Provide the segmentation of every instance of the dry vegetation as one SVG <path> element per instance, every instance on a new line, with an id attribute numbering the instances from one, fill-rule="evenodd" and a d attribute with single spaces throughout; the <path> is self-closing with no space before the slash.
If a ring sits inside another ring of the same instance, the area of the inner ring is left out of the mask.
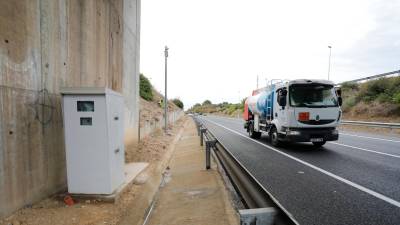
<path id="1" fill-rule="evenodd" d="M 162 117 L 164 112 L 163 103 L 162 104 L 163 100 L 164 97 L 159 93 L 153 89 L 152 91 L 153 93 L 153 99 L 149 101 L 146 100 L 141 97 L 140 100 L 140 107 L 141 105 L 140 114 L 140 126 L 142 127 L 145 120 L 158 120 Z M 168 111 L 175 111 L 181 109 L 175 105 L 172 101 L 168 101 Z"/>
<path id="2" fill-rule="evenodd" d="M 400 77 L 391 77 L 389 78 L 383 78 L 362 83 L 363 84 L 346 83 L 342 85 L 343 104 L 342 108 L 344 113 L 344 119 L 351 120 L 379 121 L 386 122 L 400 122 Z"/>
<path id="3" fill-rule="evenodd" d="M 198 103 L 188 110 L 189 112 L 196 113 L 202 113 L 219 115 L 226 116 L 231 116 L 236 117 L 239 115 L 240 117 L 243 112 L 244 106 L 244 100 L 239 104 L 237 104 L 225 102 L 217 104 L 212 104 L 210 100 L 205 100 L 202 104 Z"/>

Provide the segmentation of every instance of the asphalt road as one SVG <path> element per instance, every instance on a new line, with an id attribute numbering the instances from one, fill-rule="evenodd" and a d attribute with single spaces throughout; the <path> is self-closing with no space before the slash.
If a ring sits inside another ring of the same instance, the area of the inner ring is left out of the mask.
<path id="1" fill-rule="evenodd" d="M 334 224 L 346 225 L 355 224 L 387 224 L 400 225 L 400 138 L 377 135 L 344 132 L 340 132 L 339 141 L 335 142 L 329 142 L 320 149 L 316 149 L 312 144 L 304 143 L 293 144 L 278 148 L 272 147 L 267 141 L 267 136 L 263 136 L 260 140 L 250 139 L 244 129 L 242 120 L 220 117 L 202 116 L 203 123 L 213 134 L 281 204 L 299 224 L 310 225 L 319 224 L 323 225 Z"/>

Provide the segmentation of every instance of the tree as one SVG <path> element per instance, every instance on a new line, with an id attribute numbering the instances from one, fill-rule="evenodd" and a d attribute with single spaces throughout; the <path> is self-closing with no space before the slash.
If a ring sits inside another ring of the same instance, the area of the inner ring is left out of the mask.
<path id="1" fill-rule="evenodd" d="M 183 103 L 179 98 L 176 98 L 172 100 L 175 105 L 182 109 L 184 108 L 184 104 Z"/>
<path id="2" fill-rule="evenodd" d="M 206 100 L 201 104 L 204 105 L 211 105 L 212 104 L 210 100 Z"/>
<path id="3" fill-rule="evenodd" d="M 151 84 L 147 77 L 146 77 L 142 74 L 140 74 L 140 96 L 144 99 L 148 101 L 152 101 L 153 99 L 152 85 Z"/>

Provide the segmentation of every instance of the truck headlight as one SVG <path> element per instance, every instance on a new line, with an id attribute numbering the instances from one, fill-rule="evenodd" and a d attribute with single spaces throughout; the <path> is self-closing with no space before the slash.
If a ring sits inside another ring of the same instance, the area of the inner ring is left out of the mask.
<path id="1" fill-rule="evenodd" d="M 290 135 L 300 135 L 300 132 L 298 131 L 292 130 L 287 131 L 287 134 Z"/>

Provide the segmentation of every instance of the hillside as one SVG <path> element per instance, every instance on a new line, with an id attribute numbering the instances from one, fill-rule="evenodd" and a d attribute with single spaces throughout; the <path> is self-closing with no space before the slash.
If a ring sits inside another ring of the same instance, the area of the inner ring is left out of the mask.
<path id="1" fill-rule="evenodd" d="M 194 113 L 200 113 L 211 114 L 229 116 L 235 117 L 240 116 L 243 112 L 244 104 L 244 100 L 239 104 L 230 103 L 226 102 L 215 104 L 211 103 L 211 101 L 207 100 L 205 100 L 202 104 L 198 103 L 191 107 L 188 111 Z"/>
<path id="2" fill-rule="evenodd" d="M 400 122 L 400 77 L 391 77 L 387 78 L 383 78 L 369 81 L 360 84 L 352 83 L 345 83 L 341 86 L 343 99 L 342 109 L 344 113 L 344 119 L 351 120 L 379 121 L 386 122 Z"/>
<path id="3" fill-rule="evenodd" d="M 164 96 L 155 90 L 149 80 L 145 76 L 141 74 L 140 79 L 140 126 L 142 126 L 144 121 L 157 119 L 163 115 L 164 111 L 163 104 Z M 168 111 L 175 111 L 184 107 L 179 107 L 173 102 L 177 99 L 173 99 L 168 101 Z"/>

